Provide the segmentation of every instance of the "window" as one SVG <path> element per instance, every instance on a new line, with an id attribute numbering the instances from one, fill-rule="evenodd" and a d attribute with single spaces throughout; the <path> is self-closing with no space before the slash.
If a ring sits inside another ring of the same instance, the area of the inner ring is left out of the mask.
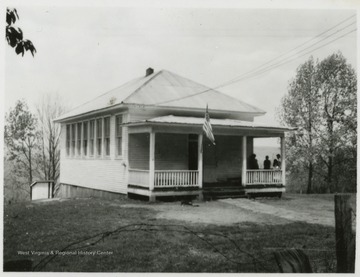
<path id="1" fill-rule="evenodd" d="M 71 141 L 70 132 L 70 125 L 66 125 L 66 153 L 69 157 L 70 153 L 70 146 L 71 142 L 69 141 Z"/>
<path id="2" fill-rule="evenodd" d="M 104 117 L 104 135 L 105 151 L 105 155 L 108 156 L 110 155 L 110 117 L 106 117 L 105 119 Z"/>
<path id="3" fill-rule="evenodd" d="M 92 120 L 90 122 L 90 139 L 89 137 L 90 141 L 90 155 L 93 156 L 94 154 L 94 143 L 95 127 L 95 122 L 96 121 Z"/>
<path id="4" fill-rule="evenodd" d="M 75 151 L 76 137 L 75 139 L 76 133 L 76 124 L 72 124 L 71 127 L 71 153 L 73 157 L 75 155 Z"/>
<path id="5" fill-rule="evenodd" d="M 88 122 L 83 122 L 83 155 L 86 156 L 87 156 L 87 150 L 88 134 Z"/>
<path id="6" fill-rule="evenodd" d="M 97 155 L 100 156 L 101 156 L 102 152 L 102 123 L 102 119 L 97 119 L 96 122 L 96 129 L 97 137 L 96 135 L 97 143 Z"/>
<path id="7" fill-rule="evenodd" d="M 119 156 L 123 155 L 122 154 L 122 130 L 123 116 L 121 115 L 117 115 L 116 118 L 116 146 L 117 152 L 115 153 Z"/>
<path id="8" fill-rule="evenodd" d="M 81 154 L 81 131 L 82 123 L 77 123 L 77 155 L 80 156 Z"/>

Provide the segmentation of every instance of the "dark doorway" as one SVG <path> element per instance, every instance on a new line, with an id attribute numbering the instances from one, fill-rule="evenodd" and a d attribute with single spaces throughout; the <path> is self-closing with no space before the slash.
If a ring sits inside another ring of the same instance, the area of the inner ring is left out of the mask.
<path id="1" fill-rule="evenodd" d="M 188 141 L 188 158 L 189 158 L 188 162 L 189 170 L 197 170 L 198 168 L 198 135 L 196 134 L 189 134 Z"/>

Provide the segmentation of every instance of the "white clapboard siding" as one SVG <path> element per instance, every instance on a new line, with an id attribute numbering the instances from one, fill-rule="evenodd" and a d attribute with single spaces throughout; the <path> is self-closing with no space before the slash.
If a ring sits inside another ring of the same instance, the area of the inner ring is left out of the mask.
<path id="1" fill-rule="evenodd" d="M 60 183 L 113 192 L 127 193 L 127 181 L 128 153 L 127 149 L 128 139 L 128 132 L 127 127 L 123 127 L 122 150 L 123 155 L 120 158 L 115 155 L 116 146 L 115 131 L 115 116 L 111 116 L 110 125 L 110 156 L 101 158 L 97 157 L 66 157 L 66 125 L 62 123 L 61 142 L 61 152 L 60 175 Z M 126 113 L 124 116 L 124 121 L 128 120 Z"/>
<path id="2" fill-rule="evenodd" d="M 62 162 L 61 167 L 61 183 L 96 189 L 114 192 L 126 193 L 126 185 L 124 185 L 124 179 L 126 167 L 123 165 L 121 160 L 78 160 L 74 159 Z"/>

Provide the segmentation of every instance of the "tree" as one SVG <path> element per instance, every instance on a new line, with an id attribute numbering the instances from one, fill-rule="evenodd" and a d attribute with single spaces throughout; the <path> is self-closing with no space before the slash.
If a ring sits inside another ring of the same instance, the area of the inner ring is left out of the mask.
<path id="1" fill-rule="evenodd" d="M 298 68 L 295 79 L 290 83 L 288 93 L 282 100 L 279 114 L 281 122 L 285 124 L 298 127 L 297 131 L 289 134 L 287 141 L 290 173 L 302 174 L 306 169 L 308 173 L 307 192 L 313 192 L 312 179 L 316 177 L 321 191 L 331 192 L 348 190 L 353 191 L 357 188 L 354 184 L 356 171 L 357 141 L 357 119 L 357 103 L 356 98 L 357 88 L 356 73 L 341 54 L 337 53 L 332 55 L 320 62 L 314 63 L 312 57 Z"/>
<path id="2" fill-rule="evenodd" d="M 38 142 L 37 122 L 36 117 L 29 110 L 25 102 L 18 100 L 15 107 L 6 115 L 5 132 L 5 142 L 8 152 L 8 158 L 11 162 L 13 159 L 16 163 L 20 163 L 26 171 L 28 181 L 30 185 L 33 180 L 33 173 L 35 169 L 33 162 L 36 148 L 38 147 L 37 140 Z"/>
<path id="3" fill-rule="evenodd" d="M 280 115 L 281 122 L 290 126 L 297 126 L 298 130 L 290 135 L 289 139 L 287 139 L 287 148 L 289 152 L 288 157 L 289 157 L 290 167 L 293 171 L 306 169 L 308 172 L 307 193 L 311 193 L 312 189 L 313 170 L 314 170 L 313 166 L 316 151 L 314 143 L 314 127 L 319 124 L 319 104 L 320 100 L 317 92 L 315 76 L 316 68 L 312 57 L 306 62 L 298 67 L 295 79 L 290 83 L 288 93 L 282 100 L 281 104 L 282 108 Z"/>
<path id="4" fill-rule="evenodd" d="M 321 117 L 322 123 L 318 131 L 322 142 L 321 147 L 321 151 L 319 156 L 326 167 L 327 171 L 326 181 L 328 189 L 337 191 L 336 184 L 333 184 L 334 168 L 337 163 L 343 163 L 345 157 L 339 158 L 340 152 L 349 147 L 353 149 L 353 153 L 356 154 L 356 140 L 357 134 L 356 130 L 357 102 L 356 98 L 357 90 L 357 85 L 356 74 L 350 65 L 346 63 L 346 60 L 341 53 L 337 53 L 330 56 L 319 63 L 317 73 L 317 79 L 319 90 L 318 92 L 321 98 L 322 103 L 321 108 Z M 347 159 L 352 158 L 356 159 L 356 155 L 353 157 L 347 157 Z M 338 156 L 337 162 L 335 157 Z"/>
<path id="5" fill-rule="evenodd" d="M 14 24 L 19 17 L 16 9 L 15 8 L 13 9 L 7 8 L 6 19 L 7 26 L 6 27 L 6 39 L 8 43 L 11 47 L 16 49 L 15 50 L 16 54 L 20 54 L 21 53 L 23 57 L 25 52 L 26 51 L 30 51 L 33 56 L 36 51 L 36 50 L 32 42 L 23 38 L 23 34 L 22 30 L 18 27 L 14 26 Z"/>
<path id="6" fill-rule="evenodd" d="M 39 122 L 39 131 L 41 134 L 41 153 L 40 158 L 41 170 L 40 174 L 44 180 L 53 180 L 56 185 L 55 192 L 58 185 L 58 180 L 60 172 L 60 136 L 61 128 L 59 124 L 55 124 L 53 120 L 61 115 L 65 112 L 65 108 L 59 96 L 52 96 L 48 94 L 44 96 L 41 102 L 37 107 L 37 114 Z"/>

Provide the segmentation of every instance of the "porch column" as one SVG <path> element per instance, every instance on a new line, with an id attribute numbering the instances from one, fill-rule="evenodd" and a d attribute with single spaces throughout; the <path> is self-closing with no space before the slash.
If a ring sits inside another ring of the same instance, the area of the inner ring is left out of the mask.
<path id="1" fill-rule="evenodd" d="M 282 178 L 282 182 L 284 187 L 285 185 L 285 175 L 286 167 L 285 162 L 286 164 L 285 149 L 285 138 L 283 135 L 281 138 L 281 162 Z"/>
<path id="2" fill-rule="evenodd" d="M 154 190 L 155 172 L 155 134 L 152 130 L 150 133 L 150 145 L 149 149 L 150 153 L 149 158 L 149 190 L 152 191 Z"/>
<path id="3" fill-rule="evenodd" d="M 242 166 L 241 177 L 242 185 L 245 186 L 246 186 L 246 178 L 247 160 L 247 136 L 243 136 L 242 141 Z"/>
<path id="4" fill-rule="evenodd" d="M 203 136 L 204 135 L 200 134 L 198 136 L 198 173 L 199 175 L 198 180 L 199 188 L 202 188 L 203 186 L 203 144 L 202 146 L 203 140 Z"/>

